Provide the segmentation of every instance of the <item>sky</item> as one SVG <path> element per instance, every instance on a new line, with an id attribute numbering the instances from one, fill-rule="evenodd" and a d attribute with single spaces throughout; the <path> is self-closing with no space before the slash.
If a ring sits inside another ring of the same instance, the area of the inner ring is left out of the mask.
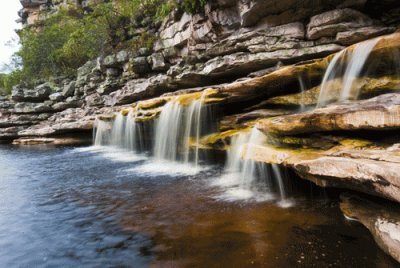
<path id="1" fill-rule="evenodd" d="M 18 49 L 18 46 L 14 44 L 11 48 L 7 43 L 14 38 L 17 39 L 17 36 L 14 30 L 21 27 L 21 25 L 15 22 L 19 18 L 17 13 L 22 7 L 19 0 L 7 0 L 7 4 L 3 3 L 0 9 L 0 70 L 4 63 L 9 63 L 11 55 Z"/>

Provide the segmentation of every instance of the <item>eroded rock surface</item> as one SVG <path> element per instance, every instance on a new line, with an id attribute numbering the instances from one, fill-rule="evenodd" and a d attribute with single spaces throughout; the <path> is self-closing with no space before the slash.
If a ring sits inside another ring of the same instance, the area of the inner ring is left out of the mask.
<path id="1" fill-rule="evenodd" d="M 376 202 L 353 195 L 347 194 L 341 196 L 341 202 L 340 207 L 346 217 L 359 221 L 362 224 L 370 231 L 378 245 L 388 254 L 392 256 L 396 260 L 400 263 L 400 207 L 397 205 L 385 202 Z"/>

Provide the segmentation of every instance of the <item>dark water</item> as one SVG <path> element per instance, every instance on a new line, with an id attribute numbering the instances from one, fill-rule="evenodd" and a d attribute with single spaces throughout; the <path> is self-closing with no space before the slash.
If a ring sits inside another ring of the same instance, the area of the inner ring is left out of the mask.
<path id="1" fill-rule="evenodd" d="M 0 267 L 208 267 L 395 267 L 396 263 L 377 248 L 369 233 L 358 224 L 344 220 L 335 201 L 316 197 L 296 200 L 296 206 L 282 209 L 273 202 L 229 202 L 217 199 L 220 189 L 210 186 L 219 169 L 214 168 L 196 175 L 178 175 L 170 176 L 154 173 L 164 168 L 145 159 L 127 159 L 118 154 L 106 154 L 93 150 L 85 149 L 38 147 L 4 147 L 0 148 Z M 182 171 L 180 167 L 171 167 L 171 172 Z"/>

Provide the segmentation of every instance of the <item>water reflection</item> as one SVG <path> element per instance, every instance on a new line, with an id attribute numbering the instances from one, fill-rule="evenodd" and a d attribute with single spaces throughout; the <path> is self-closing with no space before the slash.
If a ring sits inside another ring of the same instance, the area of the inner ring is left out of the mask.
<path id="1" fill-rule="evenodd" d="M 227 202 L 214 199 L 220 189 L 210 186 L 212 181 L 221 170 L 212 168 L 193 175 L 166 175 L 137 172 L 142 165 L 152 165 L 147 158 L 132 159 L 113 157 L 106 153 L 90 149 L 16 147 L 0 147 L 0 267 L 70 267 L 75 265 L 89 267 L 108 266 L 143 267 L 246 267 L 252 265 L 264 267 L 327 266 L 365 267 L 378 265 L 395 266 L 394 262 L 377 248 L 368 232 L 357 224 L 346 223 L 334 203 L 318 199 L 310 200 L 296 200 L 296 206 L 284 209 L 268 202 Z M 158 165 L 153 165 L 154 170 L 158 170 Z"/>

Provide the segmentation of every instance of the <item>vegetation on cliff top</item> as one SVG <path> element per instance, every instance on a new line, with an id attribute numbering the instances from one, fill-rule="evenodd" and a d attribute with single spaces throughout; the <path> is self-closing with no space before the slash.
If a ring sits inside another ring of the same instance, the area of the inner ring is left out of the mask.
<path id="1" fill-rule="evenodd" d="M 75 6 L 60 9 L 56 14 L 48 14 L 47 18 L 21 30 L 19 34 L 21 49 L 16 53 L 14 65 L 18 66 L 14 72 L 0 77 L 0 88 L 4 88 L 7 92 L 11 91 L 12 86 L 21 82 L 30 84 L 39 79 L 46 79 L 53 76 L 75 76 L 77 68 L 81 66 L 87 61 L 102 55 L 106 55 L 120 49 L 134 50 L 143 47 L 152 47 L 155 39 L 155 30 L 159 22 L 174 10 L 191 13 L 200 12 L 204 7 L 207 0 L 118 0 L 95 5 L 89 13 Z M 149 31 L 135 31 L 139 28 L 153 28 L 153 33 Z"/>

